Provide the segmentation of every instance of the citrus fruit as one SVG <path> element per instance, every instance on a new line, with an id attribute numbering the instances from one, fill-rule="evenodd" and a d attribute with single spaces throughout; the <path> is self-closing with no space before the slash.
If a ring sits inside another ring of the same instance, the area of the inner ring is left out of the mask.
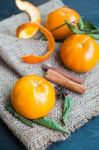
<path id="1" fill-rule="evenodd" d="M 79 35 L 73 35 L 66 39 L 62 45 L 61 45 L 59 53 L 60 53 L 60 56 L 65 66 L 72 70 L 76 71 L 77 72 L 86 72 L 92 69 L 96 64 L 99 58 L 99 48 L 95 40 L 87 35 L 83 34 Z"/>
<path id="2" fill-rule="evenodd" d="M 11 97 L 11 103 L 14 108 L 15 109 L 17 113 L 26 118 L 31 119 L 35 119 L 40 118 L 46 116 L 49 112 L 54 107 L 55 103 L 55 91 L 51 83 L 42 77 L 35 75 L 27 75 L 18 80 L 14 86 L 12 90 Z"/>
<path id="3" fill-rule="evenodd" d="M 50 30 L 55 38 L 56 39 L 63 39 L 67 37 L 72 34 L 72 33 L 66 24 L 64 25 L 63 24 L 65 23 L 65 20 L 69 22 L 74 24 L 75 26 L 80 18 L 80 15 L 74 10 L 70 8 L 66 7 L 62 7 L 60 8 L 59 8 L 48 14 L 45 25 L 48 30 Z M 60 27 L 58 26 L 61 26 L 61 27 L 59 28 L 56 27 Z M 61 25 L 62 25 L 64 26 L 62 26 Z"/>

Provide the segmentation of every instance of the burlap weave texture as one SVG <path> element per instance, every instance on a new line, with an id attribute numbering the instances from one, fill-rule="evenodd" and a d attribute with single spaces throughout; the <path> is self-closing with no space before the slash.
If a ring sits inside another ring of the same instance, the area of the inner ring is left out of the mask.
<path id="1" fill-rule="evenodd" d="M 20 60 L 20 56 L 24 54 L 30 53 L 41 54 L 45 53 L 47 50 L 47 43 L 44 41 L 40 40 L 40 34 L 39 34 L 35 37 L 35 41 L 34 39 L 25 40 L 19 39 L 15 37 L 15 31 L 18 25 L 29 20 L 27 15 L 24 13 L 17 15 L 5 20 L 0 23 L 0 58 L 1 56 L 0 65 L 0 116 L 12 131 L 26 147 L 30 150 L 42 150 L 44 149 L 53 142 L 64 140 L 70 135 L 63 134 L 40 126 L 36 124 L 33 125 L 33 128 L 28 127 L 23 124 L 11 116 L 4 108 L 4 102 L 10 99 L 9 97 L 11 90 L 12 87 L 16 80 L 21 76 L 28 74 L 36 74 L 43 75 L 44 73 L 41 68 L 43 63 L 32 65 L 26 64 L 21 62 Z M 85 83 L 86 86 L 87 84 L 87 92 L 83 95 L 79 95 L 69 91 L 68 92 L 73 98 L 73 107 L 68 120 L 68 121 L 65 127 L 69 129 L 70 133 L 84 124 L 91 118 L 94 116 L 99 114 L 99 65 L 97 65 L 92 71 L 86 74 L 82 75 L 72 73 L 82 78 L 86 78 Z M 47 3 L 39 7 L 43 17 L 43 22 L 44 24 L 45 13 L 46 11 L 46 15 L 51 11 L 56 8 L 57 8 L 64 5 L 63 4 L 60 0 L 55 0 Z M 58 122 L 60 122 L 60 120 L 62 112 L 61 105 L 61 101 L 57 100 L 55 108 L 50 112 L 51 113 L 47 116 L 54 119 Z M 48 63 L 53 64 L 57 66 L 62 66 L 61 62 L 57 55 L 57 50 L 50 59 L 44 62 L 44 63 Z M 56 45 L 56 49 L 58 50 L 59 46 L 58 42 Z"/>

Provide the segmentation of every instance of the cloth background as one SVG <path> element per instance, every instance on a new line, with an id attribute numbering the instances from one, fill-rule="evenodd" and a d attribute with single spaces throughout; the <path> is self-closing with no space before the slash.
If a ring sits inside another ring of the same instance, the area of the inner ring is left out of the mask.
<path id="1" fill-rule="evenodd" d="M 27 53 L 26 47 L 27 49 L 27 47 L 31 49 L 35 52 L 36 51 L 35 47 L 37 46 L 38 42 L 38 41 L 31 40 L 27 41 L 19 40 L 15 38 L 13 33 L 16 33 L 14 32 L 10 32 L 15 30 L 15 25 L 14 27 L 12 23 L 12 29 L 14 29 L 10 31 L 10 29 L 11 19 L 9 20 L 1 22 L 1 32 L 0 36 L 1 40 L 0 49 L 0 54 L 3 59 L 4 60 L 5 60 L 10 67 L 18 73 L 18 75 L 23 75 L 28 74 L 34 72 L 33 67 L 27 65 L 27 68 L 24 63 L 20 68 L 20 63 L 19 59 L 18 59 L 21 54 Z M 88 79 L 86 83 L 87 84 L 89 85 L 89 90 L 92 95 L 92 98 L 91 96 L 89 100 L 88 97 L 90 96 L 86 94 L 89 94 L 87 93 L 81 98 L 73 93 L 69 93 L 72 94 L 75 100 L 74 112 L 73 113 L 70 117 L 71 122 L 69 122 L 67 126 L 69 127 L 70 131 L 74 131 L 76 127 L 77 128 L 85 123 L 93 116 L 97 114 L 98 114 L 98 93 L 96 96 L 98 86 L 98 84 L 97 80 L 99 76 L 97 70 L 98 70 L 98 66 L 89 74 L 88 75 Z M 9 90 L 10 92 L 11 84 L 19 77 L 17 76 L 13 78 L 12 76 L 16 76 L 12 72 L 12 70 L 9 70 L 8 66 L 2 64 L 4 64 L 1 60 L 1 68 L 2 72 L 1 74 L 2 78 L 1 86 L 5 88 L 1 88 L 3 95 L 5 95 L 6 96 L 2 98 L 4 99 L 8 98 L 8 84 L 9 86 Z M 16 26 L 20 24 L 24 20 L 20 20 L 20 16 L 26 21 L 26 15 L 24 14 L 21 15 L 23 16 L 19 15 L 19 16 L 12 18 L 12 21 L 14 18 L 17 22 Z M 38 52 L 44 49 L 46 50 L 46 43 L 44 42 L 39 42 L 38 48 Z M 60 140 L 65 139 L 63 138 L 67 136 L 64 136 L 57 133 L 58 136 L 55 136 L 57 137 L 57 141 Z M 3 120 L 9 124 L 9 120 L 7 120 L 9 117 L 8 113 L 6 116 L 7 119 Z M 49 61 L 51 62 L 55 64 L 56 64 L 54 57 L 50 60 Z M 10 127 L 16 135 L 15 128 L 12 127 L 10 122 Z M 81 102 L 83 107 L 82 107 L 81 110 L 75 109 L 80 105 L 81 107 Z M 75 113 L 78 120 L 74 121 L 73 119 Z M 37 73 L 39 72 L 41 75 L 42 73 L 40 69 L 41 68 L 38 68 Z M 7 30 L 3 30 L 3 28 L 6 23 L 8 25 L 4 27 Z M 5 79 L 4 75 L 10 78 L 8 79 L 10 80 Z M 87 99 L 87 106 L 84 106 L 85 104 Z M 20 48 L 24 49 L 23 50 L 21 53 Z M 97 88 L 93 89 L 94 86 L 94 84 Z M 85 112 L 82 113 L 84 107 L 85 111 Z M 53 138 L 53 141 L 56 141 L 56 139 Z M 82 98 L 84 100 L 83 104 L 82 102 Z M 92 93 L 92 89 L 95 91 Z M 36 146 L 37 148 L 40 144 L 39 142 L 38 146 Z M 25 43 L 23 46 L 22 43 Z M 78 98 L 80 98 L 79 102 L 78 99 Z M 17 135 L 18 136 L 21 138 L 23 138 L 19 136 L 21 136 Z M 62 64 L 58 64 L 56 65 L 60 65 Z M 92 99 L 91 102 L 90 101 L 91 98 Z M 72 123 L 72 125 L 68 125 Z M 59 137 L 61 138 L 58 139 L 58 137 Z M 22 47 L 19 46 L 22 45 Z M 92 77 L 95 76 L 95 78 Z M 4 94 L 7 93 L 7 95 Z M 2 119 L 4 117 L 3 115 Z M 60 1 L 59 4 L 60 6 Z M 18 49 L 17 51 L 15 50 Z M 54 56 L 56 55 L 55 53 Z M 91 85 L 88 84 L 90 83 Z M 71 121 L 73 120 L 74 122 Z M 23 141 L 24 143 L 24 138 Z M 45 149 L 45 144 L 44 147 Z"/>

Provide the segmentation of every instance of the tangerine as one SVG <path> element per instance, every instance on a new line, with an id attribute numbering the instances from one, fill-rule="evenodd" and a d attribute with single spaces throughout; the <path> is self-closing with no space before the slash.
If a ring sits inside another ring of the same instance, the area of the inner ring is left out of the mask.
<path id="1" fill-rule="evenodd" d="M 72 34 L 73 34 L 66 24 L 64 25 L 64 24 L 65 22 L 64 23 L 65 20 L 69 22 L 74 24 L 75 25 L 77 24 L 79 19 L 80 19 L 80 15 L 74 10 L 70 8 L 66 7 L 63 7 L 59 8 L 55 10 L 48 14 L 45 25 L 48 30 L 52 32 L 52 33 L 56 40 L 57 39 L 63 39 L 71 35 Z M 61 26 L 62 27 L 58 28 L 56 27 L 60 27 L 58 26 Z M 64 26 L 62 26 L 61 25 L 62 25 Z"/>
<path id="2" fill-rule="evenodd" d="M 99 58 L 99 47 L 94 39 L 88 36 L 89 35 L 82 34 L 80 35 L 73 35 L 66 39 L 62 45 L 61 45 L 59 53 L 60 53 L 60 56 L 65 66 L 74 71 L 79 72 L 86 72 L 92 69 L 96 64 Z"/>
<path id="3" fill-rule="evenodd" d="M 11 97 L 11 103 L 14 108 L 18 114 L 19 114 L 24 117 L 28 119 L 37 119 L 46 116 L 49 112 L 54 107 L 55 103 L 55 91 L 51 83 L 42 77 L 35 75 L 27 75 L 18 80 L 14 86 L 12 90 Z"/>

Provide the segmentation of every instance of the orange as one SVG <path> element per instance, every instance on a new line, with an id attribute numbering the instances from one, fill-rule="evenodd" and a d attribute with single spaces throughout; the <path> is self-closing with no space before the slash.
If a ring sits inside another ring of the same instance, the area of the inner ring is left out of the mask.
<path id="1" fill-rule="evenodd" d="M 54 107 L 55 103 L 55 91 L 51 83 L 42 77 L 35 75 L 28 75 L 24 77 L 23 77 L 17 81 L 12 90 L 11 97 L 11 101 L 12 105 L 16 111 L 17 113 L 26 118 L 31 119 L 35 119 L 43 117 L 47 115 L 51 110 Z"/>
<path id="2" fill-rule="evenodd" d="M 47 19 L 45 25 L 48 30 L 50 30 L 55 38 L 56 39 L 63 39 L 67 37 L 72 34 L 72 33 L 68 27 L 69 26 L 65 25 L 55 30 L 52 29 L 54 29 L 65 23 L 64 21 L 66 20 L 67 21 L 74 24 L 74 25 L 77 24 L 78 20 L 80 19 L 80 15 L 74 10 L 70 8 L 66 7 L 62 7 L 60 8 L 59 8 L 50 13 L 47 17 Z"/>
<path id="3" fill-rule="evenodd" d="M 95 40 L 87 35 L 83 34 L 79 35 L 73 35 L 66 39 L 62 45 L 61 45 L 59 53 L 60 53 L 60 56 L 65 66 L 72 70 L 76 71 L 77 72 L 86 72 L 92 69 L 96 64 L 99 58 L 99 48 Z"/>

